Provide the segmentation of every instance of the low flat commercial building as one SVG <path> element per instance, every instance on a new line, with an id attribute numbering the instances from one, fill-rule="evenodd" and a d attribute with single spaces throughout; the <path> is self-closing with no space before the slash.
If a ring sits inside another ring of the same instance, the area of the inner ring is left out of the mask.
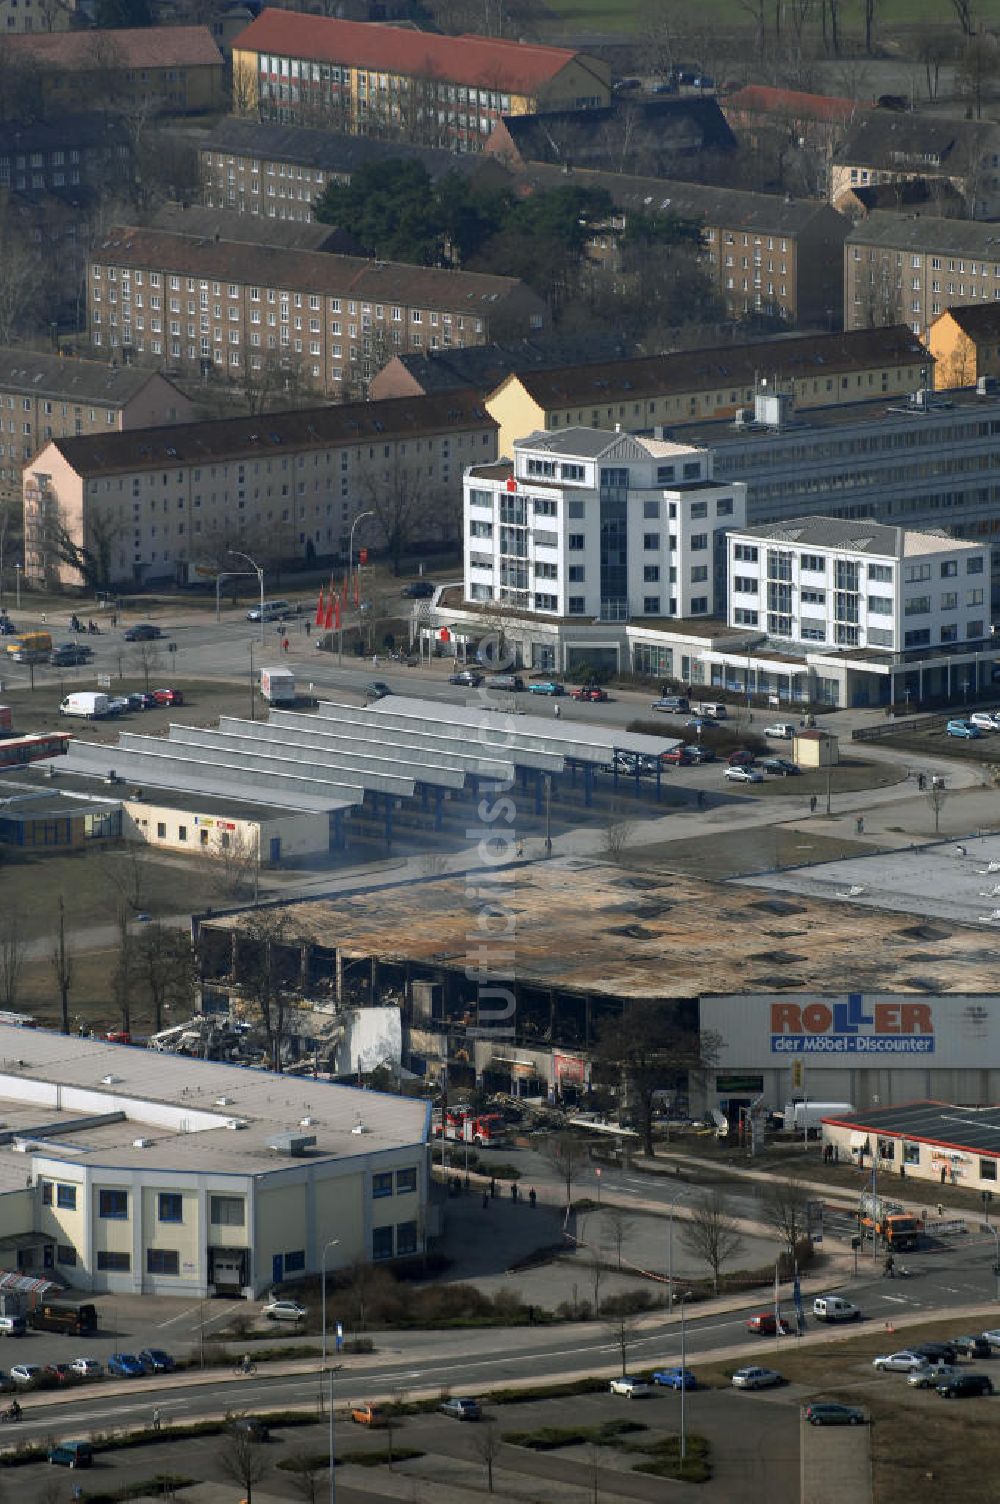
<path id="1" fill-rule="evenodd" d="M 38 1270 L 51 1270 L 75 1291 L 178 1296 L 193 1301 L 214 1293 L 258 1297 L 276 1284 L 319 1274 L 331 1241 L 329 1269 L 412 1256 L 424 1251 L 429 1231 L 428 1106 L 422 1102 L 305 1079 L 0 1024 L 5 1065 L 0 1074 L 5 1145 L 0 1168 L 0 1236 L 33 1248 Z"/>
<path id="2" fill-rule="evenodd" d="M 58 519 L 78 546 L 106 548 L 111 581 L 186 580 L 192 567 L 226 557 L 228 547 L 239 547 L 270 560 L 346 557 L 354 519 L 403 496 L 409 509 L 418 508 L 430 539 L 454 536 L 460 511 L 463 466 L 496 457 L 496 426 L 473 393 L 332 406 L 52 441 L 24 469 L 25 572 L 28 579 L 77 587 L 81 580 L 52 546 L 53 524 Z M 374 544 L 380 535 L 371 522 L 357 529 L 356 545 Z"/>
<path id="3" fill-rule="evenodd" d="M 44 444 L 58 438 L 183 422 L 193 417 L 193 402 L 172 382 L 161 374 L 121 364 L 62 357 L 51 352 L 37 352 L 17 347 L 0 347 L 0 501 L 20 503 L 22 470 Z"/>
<path id="4" fill-rule="evenodd" d="M 725 532 L 745 525 L 745 487 L 718 484 L 713 480 L 711 453 L 695 447 L 587 428 L 529 435 L 514 446 L 514 462 L 469 467 L 465 476 L 465 578 L 467 599 L 555 619 L 575 617 L 600 623 L 714 615 L 725 609 Z"/>
<path id="5" fill-rule="evenodd" d="M 584 110 L 607 105 L 611 97 L 609 64 L 579 51 L 470 35 L 450 36 L 266 8 L 233 43 L 234 113 L 282 123 L 317 126 L 469 152 L 481 152 L 496 121 L 504 114 L 536 113 L 540 109 Z"/>
<path id="6" fill-rule="evenodd" d="M 241 242 L 198 238 L 171 232 L 119 227 L 92 249 L 88 267 L 88 320 L 92 346 L 102 352 L 127 352 L 141 363 L 151 361 L 190 374 L 216 373 L 235 382 L 259 381 L 272 372 L 303 389 L 339 400 L 365 388 L 376 371 L 396 352 L 481 344 L 502 334 L 526 334 L 543 329 L 547 314 L 542 299 L 517 279 Z"/>
<path id="7" fill-rule="evenodd" d="M 955 304 L 991 303 L 1000 298 L 1000 245 L 992 223 L 922 215 L 914 217 L 879 210 L 857 223 L 844 240 L 844 328 L 851 330 L 905 321 L 917 336 L 927 339 L 933 320 Z"/>
<path id="8" fill-rule="evenodd" d="M 229 209 L 248 216 L 311 223 L 314 203 L 331 182 L 348 183 L 358 168 L 394 156 L 421 163 L 435 181 L 451 172 L 467 173 L 477 170 L 477 158 L 444 150 L 315 128 L 232 117 L 221 120 L 199 144 L 198 153 L 202 198 L 207 207 Z"/>
<path id="9" fill-rule="evenodd" d="M 734 418 L 741 410 L 752 409 L 762 380 L 793 397 L 798 409 L 857 403 L 874 396 L 900 397 L 928 384 L 932 357 L 905 325 L 840 334 L 802 335 L 651 356 L 597 361 L 572 358 L 559 367 L 514 369 L 487 396 L 487 408 L 500 425 L 500 454 L 511 457 L 515 442 L 531 432 L 585 426 L 612 428 L 654 436 L 660 428 L 706 419 Z"/>
<path id="10" fill-rule="evenodd" d="M 904 1105 L 833 1115 L 822 1120 L 823 1143 L 836 1146 L 840 1159 L 877 1170 L 880 1191 L 887 1196 L 906 1194 L 905 1181 L 915 1179 L 941 1187 L 960 1186 L 988 1199 L 997 1196 L 1000 1164 L 1000 1108 L 954 1105 L 957 1099 L 937 1096 L 932 1100 L 908 1102 Z M 996 999 L 990 998 L 978 1003 L 969 999 L 968 1010 L 973 1015 Z M 936 1199 L 927 1190 L 910 1189 L 911 1198 Z M 896 1187 L 888 1182 L 894 1175 L 901 1183 Z"/>

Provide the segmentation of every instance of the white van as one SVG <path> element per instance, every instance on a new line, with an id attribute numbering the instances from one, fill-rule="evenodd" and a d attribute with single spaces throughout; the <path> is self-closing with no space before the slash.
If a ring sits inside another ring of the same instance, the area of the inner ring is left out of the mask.
<path id="1" fill-rule="evenodd" d="M 726 705 L 718 702 L 701 702 L 698 708 L 701 714 L 720 721 L 728 718 Z"/>
<path id="2" fill-rule="evenodd" d="M 813 1313 L 816 1318 L 828 1322 L 835 1322 L 859 1319 L 861 1314 L 860 1309 L 849 1301 L 833 1295 L 815 1297 L 813 1304 Z"/>
<path id="3" fill-rule="evenodd" d="M 99 692 L 73 692 L 60 703 L 59 714 L 67 716 L 77 716 L 89 719 L 103 718 L 109 714 L 109 698 L 107 694 Z"/>
<path id="4" fill-rule="evenodd" d="M 292 607 L 287 600 L 265 600 L 262 609 L 259 605 L 248 610 L 246 614 L 246 621 L 259 622 L 262 618 L 263 609 L 263 620 L 267 622 L 279 619 L 284 616 L 292 614 Z"/>

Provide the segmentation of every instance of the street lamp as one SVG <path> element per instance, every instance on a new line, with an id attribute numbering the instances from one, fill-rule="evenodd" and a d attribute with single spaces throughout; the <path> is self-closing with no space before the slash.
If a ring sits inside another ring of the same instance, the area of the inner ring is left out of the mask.
<path id="1" fill-rule="evenodd" d="M 260 616 L 261 643 L 263 647 L 265 640 L 264 595 L 264 569 L 259 565 L 247 554 L 241 551 L 229 549 L 228 553 L 235 557 L 241 558 L 250 564 L 253 571 L 258 576 L 260 600 Z"/>
<path id="2" fill-rule="evenodd" d="M 21 601 L 21 576 L 23 567 L 19 562 L 14 565 L 16 584 L 16 609 L 20 611 Z"/>
<path id="3" fill-rule="evenodd" d="M 340 1240 L 335 1238 L 327 1241 L 323 1248 L 321 1257 L 322 1299 L 322 1363 L 325 1368 L 327 1357 L 327 1329 L 326 1306 L 326 1256 L 329 1249 L 339 1245 Z"/>
<path id="4" fill-rule="evenodd" d="M 676 1201 L 684 1195 L 685 1191 L 677 1190 L 669 1201 L 668 1228 L 668 1269 L 667 1273 L 668 1287 L 668 1313 L 672 1314 L 674 1298 L 673 1293 L 673 1245 L 674 1211 Z"/>
<path id="5" fill-rule="evenodd" d="M 686 1304 L 692 1295 L 692 1291 L 686 1291 L 680 1295 L 679 1299 L 681 1308 L 681 1374 L 680 1397 L 680 1442 L 679 1458 L 682 1468 L 686 1458 L 686 1407 L 685 1403 L 687 1386 L 686 1381 Z"/>
<path id="6" fill-rule="evenodd" d="M 349 538 L 348 581 L 348 588 L 353 570 L 354 534 L 356 527 L 360 521 L 376 516 L 374 511 L 369 510 L 356 515 L 351 526 Z M 338 663 L 343 664 L 343 625 L 341 625 L 338 642 Z M 347 602 L 346 599 L 343 603 L 342 611 L 346 612 Z M 360 589 L 358 585 L 358 594 L 360 597 Z"/>
<path id="7" fill-rule="evenodd" d="M 329 1504 L 336 1504 L 335 1446 L 334 1393 L 334 1376 L 344 1365 L 332 1365 L 329 1370 L 329 1425 L 328 1429 L 329 1465 L 330 1480 L 329 1485 Z"/>

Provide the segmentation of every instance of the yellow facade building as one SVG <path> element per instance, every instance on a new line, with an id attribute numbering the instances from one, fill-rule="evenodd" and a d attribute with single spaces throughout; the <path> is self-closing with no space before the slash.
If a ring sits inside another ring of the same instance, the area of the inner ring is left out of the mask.
<path id="1" fill-rule="evenodd" d="M 944 389 L 974 385 L 982 379 L 1000 377 L 1000 302 L 950 307 L 931 323 L 928 342 L 935 359 L 935 388 Z"/>

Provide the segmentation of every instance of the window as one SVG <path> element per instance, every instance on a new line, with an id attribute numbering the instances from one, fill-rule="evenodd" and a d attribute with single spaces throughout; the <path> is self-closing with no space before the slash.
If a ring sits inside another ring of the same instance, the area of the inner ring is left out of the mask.
<path id="1" fill-rule="evenodd" d="M 569 551 L 581 551 L 585 549 L 585 535 L 581 534 L 568 534 L 567 544 Z"/>
<path id="2" fill-rule="evenodd" d="M 57 1264 L 73 1267 L 77 1265 L 77 1251 L 73 1245 L 57 1244 L 56 1251 L 56 1260 Z"/>
<path id="3" fill-rule="evenodd" d="M 730 516 L 733 514 L 734 506 L 732 498 L 722 498 L 717 501 L 716 506 L 716 517 Z"/>
<path id="4" fill-rule="evenodd" d="M 166 826 L 165 822 L 157 822 L 157 838 L 162 840 L 166 838 Z"/>
<path id="5" fill-rule="evenodd" d="M 396 1225 L 396 1248 L 397 1256 L 403 1256 L 417 1253 L 417 1225 L 414 1220 Z"/>
<path id="6" fill-rule="evenodd" d="M 966 574 L 970 575 L 983 573 L 984 567 L 984 562 L 982 554 L 966 559 Z"/>
<path id="7" fill-rule="evenodd" d="M 177 1276 L 179 1272 L 179 1253 L 175 1250 L 148 1248 L 146 1252 L 146 1269 L 148 1274 L 157 1275 Z"/>
<path id="8" fill-rule="evenodd" d="M 931 580 L 931 567 L 929 563 L 904 566 L 904 582 L 909 583 L 917 583 Z"/>
<path id="9" fill-rule="evenodd" d="M 42 1205 L 51 1206 L 53 1201 L 53 1183 L 50 1181 L 42 1181 Z"/>
<path id="10" fill-rule="evenodd" d="M 738 543 L 734 545 L 734 551 L 733 556 L 736 561 L 749 562 L 757 562 L 758 558 L 758 550 L 757 546 Z"/>
<path id="11" fill-rule="evenodd" d="M 569 596 L 568 603 L 568 615 L 586 615 L 586 604 L 584 596 Z"/>
<path id="12" fill-rule="evenodd" d="M 692 551 L 702 551 L 708 548 L 708 536 L 705 532 L 691 535 L 690 546 Z"/>
<path id="13" fill-rule="evenodd" d="M 417 1172 L 416 1167 L 410 1167 L 396 1172 L 396 1194 L 414 1193 L 417 1189 Z"/>
<path id="14" fill-rule="evenodd" d="M 384 1260 L 393 1257 L 393 1230 L 392 1226 L 373 1228 L 372 1239 L 372 1255 L 373 1261 Z"/>
<path id="15" fill-rule="evenodd" d="M 580 565 L 568 566 L 568 582 L 577 584 L 585 582 L 585 567 Z"/>
<path id="16" fill-rule="evenodd" d="M 690 573 L 691 583 L 706 583 L 708 578 L 708 567 L 704 565 L 700 565 L 691 567 Z"/>
<path id="17" fill-rule="evenodd" d="M 893 579 L 893 567 L 888 565 L 870 564 L 868 567 L 868 577 L 870 582 L 886 583 L 891 584 Z"/>
<path id="18" fill-rule="evenodd" d="M 958 609 L 958 591 L 950 591 L 941 593 L 939 605 L 941 611 L 952 611 Z"/>
<path id="19" fill-rule="evenodd" d="M 643 610 L 646 615 L 658 615 L 660 612 L 660 596 L 645 596 L 643 602 Z"/>
<path id="20" fill-rule="evenodd" d="M 931 596 L 914 596 L 906 601 L 904 607 L 904 615 L 909 616 L 929 613 L 931 609 Z"/>
<path id="21" fill-rule="evenodd" d="M 245 1226 L 245 1198 L 219 1195 L 211 1195 L 210 1200 L 210 1223 L 221 1226 Z"/>
<path id="22" fill-rule="evenodd" d="M 707 614 L 709 607 L 708 597 L 692 597 L 691 602 L 691 610 L 692 614 Z"/>
<path id="23" fill-rule="evenodd" d="M 643 573 L 643 577 L 644 583 L 658 583 L 660 579 L 660 568 L 655 564 L 650 566 L 644 566 Z"/>
<path id="24" fill-rule="evenodd" d="M 131 1255 L 126 1252 L 116 1252 L 108 1250 L 99 1250 L 97 1254 L 97 1268 L 99 1272 L 128 1272 L 131 1267 Z"/>
<path id="25" fill-rule="evenodd" d="M 659 503 L 657 500 L 647 500 L 643 502 L 643 518 L 647 520 L 653 520 L 658 519 L 660 514 Z"/>
<path id="26" fill-rule="evenodd" d="M 948 578 L 957 576 L 958 572 L 958 564 L 957 560 L 946 560 L 941 563 L 940 568 L 940 574 L 942 578 Z"/>
<path id="27" fill-rule="evenodd" d="M 706 519 L 708 515 L 708 505 L 706 501 L 700 501 L 692 504 L 690 511 L 690 518 L 693 520 L 699 520 Z"/>
<path id="28" fill-rule="evenodd" d="M 59 1183 L 57 1187 L 57 1194 L 56 1203 L 58 1208 L 70 1210 L 75 1210 L 77 1205 L 77 1186 Z"/>
<path id="29" fill-rule="evenodd" d="M 983 604 L 984 596 L 984 590 L 980 588 L 978 589 L 971 589 L 966 592 L 966 605 L 971 606 L 979 606 Z"/>
<path id="30" fill-rule="evenodd" d="M 109 1189 L 99 1191 L 99 1216 L 106 1219 L 127 1220 L 128 1216 L 128 1194 L 127 1190 Z"/>
<path id="31" fill-rule="evenodd" d="M 159 1194 L 158 1203 L 158 1220 L 162 1223 L 183 1223 L 183 1203 L 182 1196 L 178 1193 L 165 1192 Z"/>
<path id="32" fill-rule="evenodd" d="M 286 1274 L 301 1272 L 305 1269 L 305 1250 L 297 1250 L 284 1253 L 284 1270 Z"/>
<path id="33" fill-rule="evenodd" d="M 647 551 L 659 550 L 660 546 L 660 535 L 657 531 L 656 533 L 645 533 L 643 536 L 643 549 Z"/>
<path id="34" fill-rule="evenodd" d="M 929 629 L 918 629 L 920 630 L 907 631 L 904 636 L 904 647 L 909 648 L 928 646 L 930 642 L 930 633 Z"/>
<path id="35" fill-rule="evenodd" d="M 375 1173 L 372 1180 L 372 1194 L 374 1199 L 393 1195 L 393 1176 L 391 1172 Z"/>
<path id="36" fill-rule="evenodd" d="M 980 1159 L 979 1164 L 979 1178 L 982 1180 L 997 1181 L 997 1161 L 994 1159 Z"/>

